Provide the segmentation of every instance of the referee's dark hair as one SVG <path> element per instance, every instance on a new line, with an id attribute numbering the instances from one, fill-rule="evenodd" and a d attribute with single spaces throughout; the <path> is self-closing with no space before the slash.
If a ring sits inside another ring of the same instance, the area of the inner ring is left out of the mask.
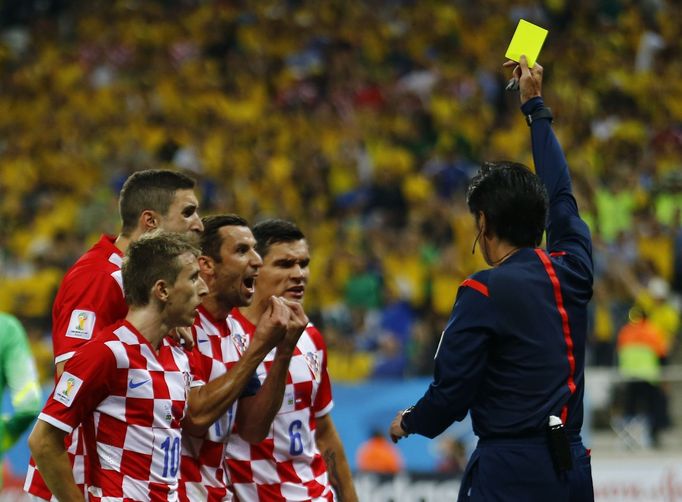
<path id="1" fill-rule="evenodd" d="M 173 201 L 176 191 L 181 190 L 193 190 L 196 182 L 190 177 L 177 171 L 150 169 L 133 173 L 124 183 L 119 196 L 119 210 L 122 222 L 122 235 L 129 236 L 136 227 L 141 213 L 146 210 L 153 210 L 162 215 L 166 215 Z"/>
<path id="2" fill-rule="evenodd" d="M 201 235 L 200 242 L 200 247 L 203 255 L 210 257 L 216 262 L 221 262 L 220 249 L 222 245 L 222 239 L 219 233 L 220 228 L 227 226 L 242 226 L 249 227 L 247 220 L 235 214 L 224 214 L 222 215 L 213 215 L 202 218 L 204 229 Z"/>
<path id="3" fill-rule="evenodd" d="M 478 220 L 480 211 L 485 215 L 487 231 L 517 247 L 535 247 L 540 245 L 545 228 L 548 208 L 548 196 L 545 188 L 538 177 L 523 164 L 507 161 L 485 163 L 471 181 L 466 194 L 467 203 L 470 211 Z"/>
<path id="4" fill-rule="evenodd" d="M 266 219 L 256 224 L 252 229 L 253 234 L 256 240 L 256 250 L 262 258 L 265 258 L 271 245 L 279 243 L 285 243 L 297 241 L 305 238 L 305 236 L 298 226 L 292 222 L 280 219 Z"/>

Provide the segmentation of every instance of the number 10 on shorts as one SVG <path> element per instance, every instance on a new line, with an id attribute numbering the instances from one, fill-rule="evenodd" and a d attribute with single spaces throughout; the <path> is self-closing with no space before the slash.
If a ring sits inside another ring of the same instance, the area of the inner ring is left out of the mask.
<path id="1" fill-rule="evenodd" d="M 168 434 L 168 431 L 155 431 L 153 460 L 152 461 L 152 469 L 155 476 L 153 477 L 161 478 L 163 483 L 173 482 L 178 479 L 180 463 L 181 447 L 181 439 L 179 431 L 175 434 Z"/>

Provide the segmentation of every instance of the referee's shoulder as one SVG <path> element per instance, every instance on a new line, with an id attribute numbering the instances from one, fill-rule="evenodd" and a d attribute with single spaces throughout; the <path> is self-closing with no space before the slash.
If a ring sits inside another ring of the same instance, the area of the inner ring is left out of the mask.
<path id="1" fill-rule="evenodd" d="M 459 288 L 460 294 L 464 294 L 466 291 L 470 290 L 486 298 L 490 298 L 490 290 L 489 286 L 491 270 L 484 270 L 475 273 L 468 277 L 461 283 Z"/>

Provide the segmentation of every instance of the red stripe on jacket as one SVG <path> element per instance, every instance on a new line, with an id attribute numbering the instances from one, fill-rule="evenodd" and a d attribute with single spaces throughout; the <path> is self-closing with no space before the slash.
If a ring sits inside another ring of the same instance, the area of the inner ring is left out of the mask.
<path id="1" fill-rule="evenodd" d="M 461 286 L 466 287 L 470 287 L 474 289 L 484 295 L 484 296 L 489 297 L 488 287 L 482 283 L 476 280 L 472 279 L 465 279 L 461 284 Z"/>
<path id="2" fill-rule="evenodd" d="M 575 367 L 575 359 L 573 353 L 573 349 L 574 345 L 571 334 L 567 311 L 564 306 L 562 293 L 559 280 L 552 263 L 544 250 L 540 249 L 534 249 L 543 264 L 552 284 L 557 308 L 561 317 L 562 323 L 563 334 L 566 345 L 566 349 L 569 366 L 569 376 L 567 382 L 571 395 L 575 392 L 576 386 L 574 381 Z M 568 411 L 567 405 L 565 405 L 561 413 L 562 421 L 565 425 Z"/>

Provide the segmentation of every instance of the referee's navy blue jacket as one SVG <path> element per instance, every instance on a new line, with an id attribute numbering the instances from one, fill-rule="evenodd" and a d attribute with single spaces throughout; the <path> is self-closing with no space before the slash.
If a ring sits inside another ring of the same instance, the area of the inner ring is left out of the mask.
<path id="1" fill-rule="evenodd" d="M 475 433 L 481 438 L 521 437 L 545 432 L 549 415 L 561 416 L 571 437 L 579 434 L 583 419 L 584 368 L 587 321 L 587 306 L 592 294 L 593 272 L 589 229 L 579 216 L 564 155 L 547 119 L 538 119 L 531 124 L 533 155 L 537 173 L 547 188 L 550 203 L 547 230 L 548 250 L 523 248 L 495 268 L 476 273 L 462 283 L 436 354 L 434 381 L 404 421 L 407 431 L 433 438 L 444 431 L 453 421 L 462 420 L 470 410 Z M 543 106 L 542 98 L 533 98 L 523 105 L 522 112 L 527 115 Z"/>

